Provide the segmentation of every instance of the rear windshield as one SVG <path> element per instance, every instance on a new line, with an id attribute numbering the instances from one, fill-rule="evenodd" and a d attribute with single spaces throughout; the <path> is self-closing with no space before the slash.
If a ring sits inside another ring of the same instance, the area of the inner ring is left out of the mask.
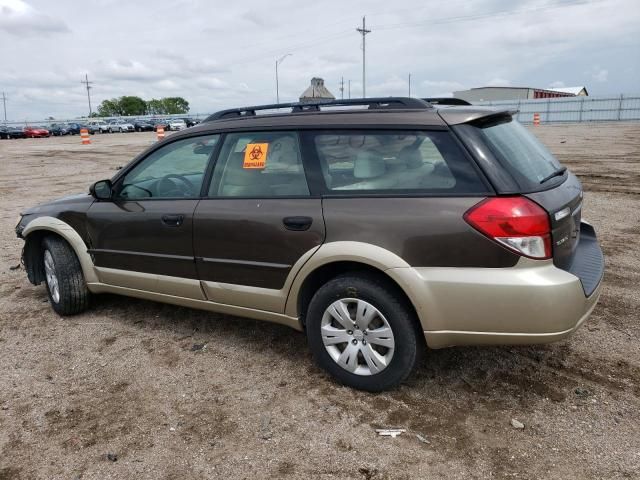
<path id="1" fill-rule="evenodd" d="M 485 193 L 487 189 L 476 170 L 447 132 L 439 131 L 375 131 L 336 130 L 328 131 L 304 132 L 306 143 L 312 145 L 318 158 L 324 180 L 326 193 L 337 195 L 387 194 L 405 193 L 410 194 L 474 194 Z"/>
<path id="2" fill-rule="evenodd" d="M 519 183 L 524 183 L 534 187 L 539 187 L 541 181 L 559 169 L 561 165 L 548 149 L 530 132 L 521 124 L 511 117 L 503 117 L 502 119 L 485 124 L 480 124 L 479 129 L 485 142 L 503 166 L 507 167 L 518 177 Z"/>

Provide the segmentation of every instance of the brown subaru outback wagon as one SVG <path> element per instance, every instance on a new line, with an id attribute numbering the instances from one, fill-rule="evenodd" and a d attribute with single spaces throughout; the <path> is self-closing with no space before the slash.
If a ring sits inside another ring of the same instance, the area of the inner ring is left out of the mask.
<path id="1" fill-rule="evenodd" d="M 565 338 L 586 320 L 598 300 L 604 262 L 593 228 L 581 218 L 583 193 L 580 183 L 539 141 L 513 118 L 514 112 L 406 98 L 383 98 L 311 104 L 282 104 L 221 111 L 197 126 L 175 134 L 145 150 L 109 180 L 97 181 L 87 194 L 68 197 L 25 210 L 16 231 L 25 241 L 23 260 L 31 283 L 45 282 L 53 309 L 63 316 L 85 311 L 93 294 L 108 292 L 280 323 L 305 332 L 317 363 L 344 384 L 374 392 L 395 386 L 409 375 L 426 343 L 431 349 L 455 345 L 544 343 Z"/>

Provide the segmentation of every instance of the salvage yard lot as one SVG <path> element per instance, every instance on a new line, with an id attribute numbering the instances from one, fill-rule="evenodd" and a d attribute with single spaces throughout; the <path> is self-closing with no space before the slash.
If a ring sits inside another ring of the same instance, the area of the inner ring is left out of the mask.
<path id="1" fill-rule="evenodd" d="M 108 177 L 156 138 L 153 133 L 94 135 L 90 146 L 82 146 L 78 137 L 0 141 L 0 480 L 41 478 L 90 479 L 310 478 L 394 479 L 402 478 L 639 478 L 640 470 L 640 123 L 541 126 L 532 129 L 567 166 L 580 176 L 586 191 L 583 217 L 596 226 L 607 261 L 602 297 L 590 320 L 570 339 L 551 345 L 531 347 L 455 348 L 428 352 L 424 362 L 402 388 L 382 394 L 369 394 L 341 387 L 313 365 L 304 335 L 281 326 L 111 295 L 95 297 L 89 313 L 62 319 L 51 311 L 44 288 L 30 285 L 22 268 L 17 269 L 22 244 L 13 231 L 20 210 L 55 197 L 86 190 L 91 182 Z M 403 428 L 407 431 L 396 438 L 378 437 L 375 428 Z M 524 430 L 513 428 L 511 418 L 524 423 Z"/>

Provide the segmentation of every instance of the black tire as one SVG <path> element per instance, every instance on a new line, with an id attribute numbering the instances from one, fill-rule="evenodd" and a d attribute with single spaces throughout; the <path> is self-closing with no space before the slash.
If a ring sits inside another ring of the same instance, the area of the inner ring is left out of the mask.
<path id="1" fill-rule="evenodd" d="M 58 283 L 59 297 L 56 302 L 49 283 L 45 278 L 47 291 L 51 305 L 55 312 L 63 316 L 78 314 L 88 309 L 90 295 L 84 279 L 80 263 L 74 251 L 66 241 L 58 237 L 48 236 L 43 241 L 43 271 L 45 271 L 45 259 L 48 251 L 53 261 L 53 266 Z"/>
<path id="2" fill-rule="evenodd" d="M 306 325 L 306 333 L 314 359 L 318 366 L 328 372 L 341 383 L 354 388 L 371 392 L 378 392 L 393 388 L 406 379 L 412 371 L 418 358 L 418 349 L 423 347 L 423 342 L 419 341 L 417 324 L 413 310 L 404 298 L 398 294 L 393 286 L 382 278 L 375 275 L 353 273 L 341 275 L 324 284 L 314 295 L 307 310 Z M 374 306 L 386 319 L 393 333 L 395 343 L 393 355 L 387 367 L 378 373 L 370 375 L 360 375 L 347 371 L 332 359 L 324 345 L 321 333 L 321 322 L 326 309 L 335 301 L 344 298 L 354 298 L 363 300 Z"/>

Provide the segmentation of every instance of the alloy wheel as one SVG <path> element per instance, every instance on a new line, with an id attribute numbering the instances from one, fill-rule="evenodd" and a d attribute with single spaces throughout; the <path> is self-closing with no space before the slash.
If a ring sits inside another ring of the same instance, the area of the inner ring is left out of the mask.
<path id="1" fill-rule="evenodd" d="M 46 280 L 48 285 L 52 300 L 56 303 L 59 303 L 60 299 L 59 281 L 56 274 L 55 267 L 52 256 L 49 250 L 45 250 L 44 257 L 44 263 Z"/>
<path id="2" fill-rule="evenodd" d="M 395 342 L 393 332 L 390 325 L 382 313 L 373 305 L 361 299 L 351 298 L 344 298 L 336 301 L 329 305 L 325 311 L 321 323 L 321 329 L 322 341 L 329 356 L 344 369 L 354 374 L 364 376 L 377 374 L 384 370 L 390 364 L 395 348 Z"/>

